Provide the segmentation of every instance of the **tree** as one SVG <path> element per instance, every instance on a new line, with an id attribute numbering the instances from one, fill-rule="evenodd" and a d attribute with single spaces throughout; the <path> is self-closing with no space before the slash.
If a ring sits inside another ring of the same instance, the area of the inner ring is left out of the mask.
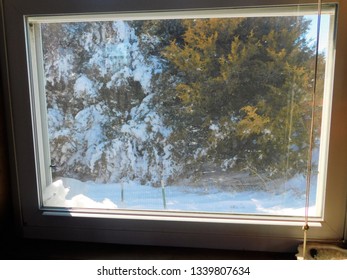
<path id="1" fill-rule="evenodd" d="M 163 57 L 176 68 L 175 80 L 170 82 L 174 89 L 162 91 L 163 101 L 176 105 L 167 107 L 164 116 L 165 122 L 176 128 L 170 138 L 171 143 L 177 151 L 175 159 L 190 168 L 185 168 L 188 175 L 211 168 L 233 168 L 251 170 L 274 177 L 286 174 L 293 175 L 304 170 L 307 154 L 310 113 L 310 98 L 312 91 L 312 71 L 313 51 L 308 46 L 304 36 L 310 23 L 303 18 L 285 17 L 275 18 L 211 19 L 182 20 L 184 28 L 183 43 L 177 43 L 174 39 L 162 52 Z M 207 166 L 207 162 L 214 166 Z"/>
<path id="2" fill-rule="evenodd" d="M 117 182 L 121 180 L 136 180 L 144 184 L 150 183 L 160 185 L 163 166 L 175 166 L 167 163 L 170 159 L 170 152 L 162 133 L 166 132 L 156 111 L 157 106 L 152 103 L 153 95 L 150 86 L 152 72 L 158 72 L 159 62 L 149 57 L 145 58 L 134 29 L 125 21 L 116 21 L 114 22 L 99 22 L 44 24 L 42 28 L 45 71 L 46 77 L 46 96 L 48 112 L 50 144 L 52 163 L 57 166 L 53 171 L 54 177 L 65 176 L 83 180 L 92 180 L 102 182 Z"/>
<path id="3" fill-rule="evenodd" d="M 314 51 L 308 46 L 304 35 L 310 23 L 303 18 L 285 17 L 268 18 L 240 18 L 97 22 L 48 24 L 42 24 L 43 44 L 46 79 L 46 93 L 52 158 L 57 167 L 55 171 L 56 176 L 67 176 L 85 180 L 97 180 L 105 182 L 117 182 L 121 180 L 137 180 L 144 184 L 160 185 L 162 180 L 170 182 L 212 171 L 246 170 L 271 177 L 291 176 L 305 169 L 307 153 L 314 58 Z M 320 67 L 324 62 L 324 57 L 320 57 Z"/>

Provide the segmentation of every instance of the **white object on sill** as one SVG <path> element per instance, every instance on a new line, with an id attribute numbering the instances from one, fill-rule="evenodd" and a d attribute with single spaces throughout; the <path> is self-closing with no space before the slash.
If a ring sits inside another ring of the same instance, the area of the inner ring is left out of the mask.
<path id="1" fill-rule="evenodd" d="M 339 247 L 335 245 L 328 244 L 314 243 L 308 243 L 306 246 L 306 251 L 305 258 L 303 258 L 303 244 L 298 245 L 298 253 L 296 254 L 297 260 L 304 260 L 302 259 L 309 260 L 347 260 L 347 250 Z"/>

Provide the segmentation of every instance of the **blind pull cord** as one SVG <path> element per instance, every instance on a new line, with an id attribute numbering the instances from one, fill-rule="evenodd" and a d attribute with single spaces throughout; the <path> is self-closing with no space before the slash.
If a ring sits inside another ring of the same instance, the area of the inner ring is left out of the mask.
<path id="1" fill-rule="evenodd" d="M 306 190 L 305 213 L 303 231 L 304 231 L 303 252 L 303 259 L 305 259 L 306 253 L 307 242 L 307 238 L 309 227 L 308 223 L 309 217 L 309 210 L 310 194 L 311 184 L 312 162 L 312 158 L 314 142 L 314 134 L 315 112 L 316 103 L 317 83 L 318 72 L 319 52 L 319 46 L 320 34 L 321 22 L 322 4 L 322 0 L 318 0 L 318 8 L 317 27 L 316 44 L 315 53 L 314 76 L 312 96 L 311 119 L 310 136 L 308 157 L 307 166 Z"/>

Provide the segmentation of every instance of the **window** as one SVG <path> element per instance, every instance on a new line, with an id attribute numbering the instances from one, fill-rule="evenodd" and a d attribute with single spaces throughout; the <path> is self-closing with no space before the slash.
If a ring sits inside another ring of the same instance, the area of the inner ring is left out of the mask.
<path id="1" fill-rule="evenodd" d="M 38 90 L 33 92 L 38 103 L 42 98 L 46 108 L 39 108 L 36 127 L 42 127 L 43 138 L 39 150 L 49 143 L 49 151 L 43 160 L 48 173 L 42 181 L 42 206 L 129 209 L 259 214 L 304 215 L 307 156 L 309 151 L 312 84 L 313 79 L 314 39 L 316 25 L 310 20 L 312 10 L 302 11 L 302 15 L 294 16 L 298 11 L 283 6 L 284 15 L 272 9 L 242 9 L 242 18 L 233 10 L 176 13 L 126 16 L 109 15 L 110 19 L 83 17 L 28 17 L 30 42 L 31 56 L 36 67 L 31 70 L 41 76 L 33 77 Z M 323 130 L 320 138 L 320 121 L 323 107 L 327 111 L 331 92 L 323 93 L 325 66 L 330 63 L 333 39 L 330 28 L 334 17 L 334 8 L 329 7 L 322 17 L 322 34 L 319 83 L 318 96 L 323 102 L 317 103 L 313 171 L 313 181 L 317 182 L 320 145 L 327 133 Z M 312 214 L 319 217 L 323 195 L 314 199 L 316 193 L 324 194 L 315 183 L 312 187 Z M 96 202 L 102 195 L 105 200 Z M 39 65 L 43 65 L 43 71 L 39 71 Z M 140 16 L 146 19 L 135 19 Z"/>
<path id="2" fill-rule="evenodd" d="M 52 238 L 63 238 L 109 242 L 215 247 L 224 248 L 255 248 L 261 239 L 264 245 L 255 249 L 282 250 L 275 246 L 285 240 L 285 246 L 293 246 L 301 236 L 301 226 L 304 213 L 306 164 L 309 151 L 310 103 L 314 75 L 317 5 L 300 5 L 290 0 L 266 6 L 260 2 L 256 7 L 222 2 L 220 7 L 210 1 L 196 6 L 189 2 L 185 4 L 154 4 L 150 12 L 135 1 L 124 5 L 98 4 L 94 7 L 72 6 L 66 2 L 48 7 L 15 3 L 19 8 L 14 13 L 4 1 L 5 27 L 14 29 L 24 37 L 7 38 L 13 124 L 18 195 L 25 235 Z M 333 144 L 341 121 L 338 105 L 342 96 L 338 89 L 341 78 L 338 72 L 339 50 L 335 44 L 337 11 L 341 4 L 324 4 L 322 14 L 317 79 L 317 97 L 315 116 L 310 215 L 312 238 L 342 240 L 346 191 L 342 180 L 344 176 Z M 15 17 L 24 19 L 24 25 L 12 24 Z M 27 141 L 20 141 L 24 135 L 32 135 Z M 15 82 L 21 77 L 25 84 Z"/>

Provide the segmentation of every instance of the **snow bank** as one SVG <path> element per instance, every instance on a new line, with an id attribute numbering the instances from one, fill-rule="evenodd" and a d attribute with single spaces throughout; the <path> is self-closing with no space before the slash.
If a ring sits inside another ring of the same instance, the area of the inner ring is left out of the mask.
<path id="1" fill-rule="evenodd" d="M 67 196 L 71 189 L 73 193 L 83 192 L 86 188 L 86 184 L 74 179 L 59 179 L 53 183 L 49 186 L 43 189 L 43 205 L 47 207 L 55 207 L 78 208 L 87 208 L 110 209 L 114 209 L 118 207 L 109 199 L 105 198 L 100 202 L 94 200 L 88 197 L 83 194 L 78 194 L 74 195 L 69 199 Z"/>
<path id="2" fill-rule="evenodd" d="M 233 214 L 256 214 L 294 216 L 304 216 L 305 199 L 301 197 L 295 197 L 293 194 L 293 189 L 288 188 L 285 192 L 278 194 L 262 191 L 251 191 L 235 192 L 223 190 L 212 186 L 198 187 L 176 186 L 167 186 L 163 192 L 162 188 L 156 188 L 149 185 L 141 185 L 133 181 L 124 182 L 116 184 L 100 184 L 92 182 L 83 182 L 74 179 L 64 178 L 55 182 L 48 187 L 44 189 L 43 196 L 44 206 L 113 209 L 117 208 L 139 210 L 168 210 L 173 211 L 196 212 L 228 213 Z M 313 216 L 315 215 L 315 203 L 312 202 L 308 213 Z M 164 209 L 164 195 L 165 193 L 166 209 Z"/>

